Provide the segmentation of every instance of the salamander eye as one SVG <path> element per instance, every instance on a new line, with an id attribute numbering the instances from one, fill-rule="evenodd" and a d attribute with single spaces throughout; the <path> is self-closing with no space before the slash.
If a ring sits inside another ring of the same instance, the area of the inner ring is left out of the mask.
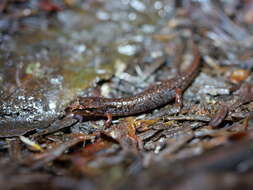
<path id="1" fill-rule="evenodd" d="M 96 108 L 86 108 L 85 111 L 89 112 L 93 112 L 96 111 Z"/>

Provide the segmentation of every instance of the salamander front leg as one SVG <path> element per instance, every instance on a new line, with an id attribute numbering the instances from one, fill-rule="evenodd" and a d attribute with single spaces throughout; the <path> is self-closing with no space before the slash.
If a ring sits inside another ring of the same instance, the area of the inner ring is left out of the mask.
<path id="1" fill-rule="evenodd" d="M 112 114 L 106 114 L 107 119 L 104 126 L 105 128 L 105 129 L 109 127 L 110 127 L 110 126 L 112 123 Z"/>
<path id="2" fill-rule="evenodd" d="M 183 90 L 179 88 L 176 88 L 175 93 L 176 93 L 175 98 L 176 106 L 178 110 L 178 112 L 180 112 L 183 105 L 182 94 L 183 96 Z"/>

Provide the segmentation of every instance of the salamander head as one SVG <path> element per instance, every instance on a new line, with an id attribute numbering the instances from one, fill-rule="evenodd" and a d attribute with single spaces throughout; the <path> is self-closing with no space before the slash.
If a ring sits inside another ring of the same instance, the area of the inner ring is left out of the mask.
<path id="1" fill-rule="evenodd" d="M 103 98 L 99 97 L 78 97 L 77 99 L 70 103 L 70 104 L 65 110 L 66 113 L 69 114 L 85 116 L 100 116 L 104 115 L 103 113 L 104 103 Z"/>

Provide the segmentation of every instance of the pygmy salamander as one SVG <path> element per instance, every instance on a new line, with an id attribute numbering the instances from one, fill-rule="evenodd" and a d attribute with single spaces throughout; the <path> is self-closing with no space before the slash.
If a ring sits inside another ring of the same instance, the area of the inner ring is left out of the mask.
<path id="1" fill-rule="evenodd" d="M 74 116 L 91 117 L 106 117 L 107 119 L 105 126 L 110 126 L 113 116 L 127 116 L 145 112 L 150 111 L 158 107 L 165 105 L 170 102 L 174 100 L 180 105 L 181 103 L 182 93 L 191 83 L 199 72 L 200 58 L 200 54 L 198 48 L 194 46 L 194 57 L 192 62 L 188 68 L 183 72 L 179 74 L 175 77 L 169 80 L 164 80 L 157 83 L 151 86 L 142 92 L 135 95 L 129 97 L 119 98 L 90 97 L 79 97 L 66 108 L 66 113 Z"/>

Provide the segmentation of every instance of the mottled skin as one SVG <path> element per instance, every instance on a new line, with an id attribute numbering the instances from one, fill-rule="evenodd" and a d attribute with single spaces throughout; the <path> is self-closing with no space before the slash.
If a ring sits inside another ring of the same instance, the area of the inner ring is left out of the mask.
<path id="1" fill-rule="evenodd" d="M 145 112 L 149 111 L 162 106 L 176 99 L 177 103 L 181 104 L 181 96 L 183 91 L 188 87 L 199 72 L 200 56 L 199 50 L 196 46 L 194 49 L 194 58 L 192 62 L 188 68 L 184 72 L 172 79 L 168 80 L 164 80 L 152 85 L 148 88 L 142 92 L 132 96 L 123 98 L 115 98 L 93 97 L 78 97 L 70 106 L 66 108 L 66 112 L 75 115 L 87 117 L 107 117 L 108 119 L 105 125 L 109 126 L 111 122 L 113 116 L 127 116 Z"/>

